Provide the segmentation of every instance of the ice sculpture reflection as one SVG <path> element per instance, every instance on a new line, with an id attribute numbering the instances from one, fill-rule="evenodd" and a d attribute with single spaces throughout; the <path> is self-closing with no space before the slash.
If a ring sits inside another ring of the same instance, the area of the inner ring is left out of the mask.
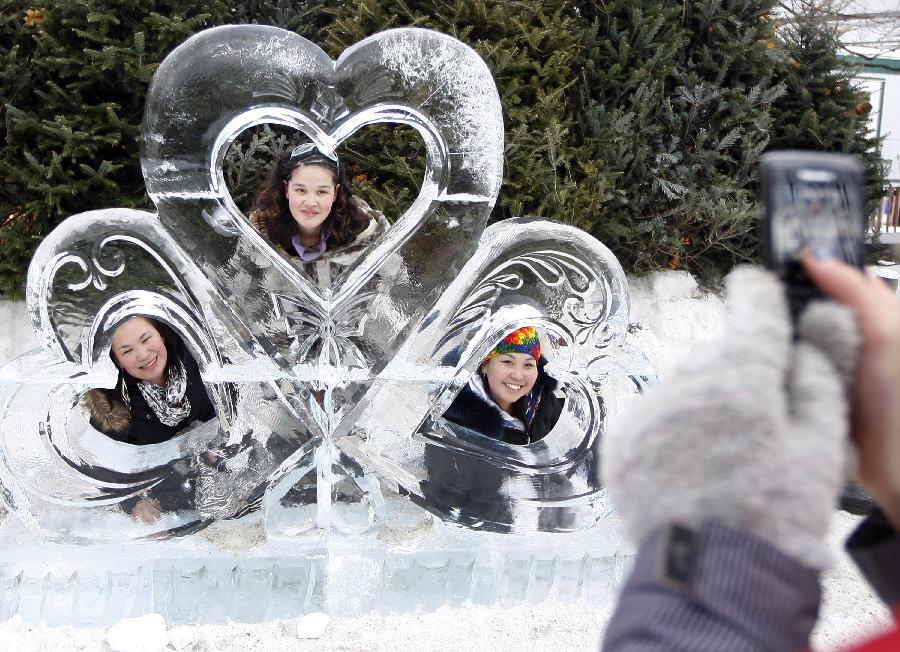
<path id="1" fill-rule="evenodd" d="M 73 215 L 42 242 L 29 269 L 26 301 L 42 347 L 0 369 L 0 474 L 5 502 L 33 529 L 62 540 L 118 540 L 184 533 L 262 503 L 270 538 L 319 531 L 361 532 L 378 524 L 386 511 L 385 496 L 404 496 L 448 521 L 494 531 L 565 531 L 586 528 L 603 515 L 597 453 L 607 407 L 617 392 L 632 390 L 652 374 L 643 355 L 625 344 L 629 300 L 622 270 L 608 250 L 579 229 L 521 217 L 484 228 L 499 191 L 503 160 L 503 129 L 499 97 L 487 67 L 474 51 L 451 37 L 420 29 L 397 29 L 373 35 L 332 61 L 315 45 L 285 30 L 260 26 L 212 28 L 189 39 L 162 62 L 151 84 L 144 120 L 142 170 L 156 213 L 114 208 Z M 223 180 L 222 164 L 227 148 L 242 131 L 265 122 L 290 127 L 327 157 L 346 139 L 369 124 L 411 125 L 426 143 L 427 161 L 420 193 L 408 210 L 329 283 L 309 277 L 302 266 L 271 244 L 236 207 Z M 173 330 L 198 367 L 217 417 L 159 443 L 137 446 L 109 439 L 90 426 L 78 401 L 91 388 L 114 388 L 119 375 L 108 354 L 115 329 L 137 314 Z M 523 325 L 537 326 L 547 341 L 548 372 L 566 388 L 564 407 L 555 426 L 539 441 L 516 447 L 449 422 L 441 416 L 498 340 Z M 129 503 L 165 493 L 158 519 L 130 518 Z"/>

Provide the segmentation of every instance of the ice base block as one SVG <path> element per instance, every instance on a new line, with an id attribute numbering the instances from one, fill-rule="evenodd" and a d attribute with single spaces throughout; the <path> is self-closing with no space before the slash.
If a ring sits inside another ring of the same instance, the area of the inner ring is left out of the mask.
<path id="1" fill-rule="evenodd" d="M 0 526 L 0 545 L 4 552 L 0 570 L 0 619 L 18 614 L 26 621 L 51 625 L 106 626 L 122 618 L 150 612 L 161 613 L 169 624 L 249 623 L 292 618 L 313 611 L 349 616 L 370 612 L 397 613 L 434 610 L 446 604 L 513 605 L 551 601 L 602 606 L 612 599 L 633 561 L 633 550 L 608 520 L 585 532 L 562 534 L 502 534 L 468 531 L 427 517 L 420 522 L 399 527 L 384 526 L 369 535 L 343 536 L 334 533 L 267 541 L 261 517 L 253 514 L 239 520 L 221 522 L 185 538 L 135 543 L 72 545 L 42 541 L 9 515 Z"/>

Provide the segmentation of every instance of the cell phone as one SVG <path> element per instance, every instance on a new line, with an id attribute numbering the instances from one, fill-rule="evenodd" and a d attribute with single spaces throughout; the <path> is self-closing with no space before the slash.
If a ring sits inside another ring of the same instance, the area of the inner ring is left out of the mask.
<path id="1" fill-rule="evenodd" d="M 760 165 L 760 197 L 763 208 L 762 227 L 763 258 L 765 266 L 776 273 L 785 285 L 791 316 L 796 321 L 806 304 L 812 299 L 825 297 L 807 275 L 800 261 L 800 254 L 807 247 L 819 256 L 836 258 L 859 268 L 863 267 L 865 255 L 864 171 L 862 166 L 853 156 L 811 151 L 777 151 L 762 155 Z"/>

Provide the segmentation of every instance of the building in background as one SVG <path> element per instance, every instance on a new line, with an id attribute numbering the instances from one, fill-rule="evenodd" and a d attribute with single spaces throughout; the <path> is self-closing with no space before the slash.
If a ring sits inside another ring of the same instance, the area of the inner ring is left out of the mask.
<path id="1" fill-rule="evenodd" d="M 869 115 L 872 131 L 882 137 L 882 158 L 891 165 L 886 178 L 891 189 L 882 204 L 881 209 L 886 235 L 892 236 L 900 230 L 900 0 L 853 0 L 835 4 L 835 19 L 840 21 L 844 27 L 842 37 L 846 56 L 862 66 L 860 77 L 861 86 L 869 92 L 872 109 Z M 884 240 L 894 240 L 890 237 Z"/>
<path id="2" fill-rule="evenodd" d="M 885 56 L 862 60 L 863 71 L 860 76 L 862 85 L 869 93 L 872 110 L 869 116 L 872 130 L 882 138 L 882 158 L 891 165 L 886 178 L 890 189 L 881 205 L 882 223 L 886 233 L 896 232 L 900 227 L 900 53 L 894 52 L 892 57 Z"/>

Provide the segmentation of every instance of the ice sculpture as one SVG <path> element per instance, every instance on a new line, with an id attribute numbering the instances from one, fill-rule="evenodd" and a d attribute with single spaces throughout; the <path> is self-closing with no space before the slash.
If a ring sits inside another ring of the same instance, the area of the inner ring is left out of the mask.
<path id="1" fill-rule="evenodd" d="M 23 522 L 52 540 L 121 540 L 185 533 L 262 503 L 269 538 L 295 537 L 305 532 L 361 533 L 378 526 L 392 506 L 429 510 L 445 521 L 492 531 L 573 531 L 588 528 L 604 515 L 597 455 L 606 412 L 617 392 L 632 390 L 652 375 L 644 356 L 625 344 L 629 300 L 622 270 L 607 248 L 576 228 L 521 217 L 484 228 L 500 188 L 503 160 L 503 129 L 499 97 L 488 69 L 474 51 L 451 37 L 420 29 L 391 30 L 365 39 L 332 62 L 319 47 L 288 31 L 259 25 L 209 29 L 189 39 L 162 62 L 151 85 L 144 117 L 142 170 L 157 213 L 112 208 L 71 216 L 42 242 L 29 269 L 26 301 L 42 346 L 0 369 L 0 477 L 4 500 Z M 227 148 L 242 131 L 265 122 L 290 127 L 328 153 L 359 129 L 378 122 L 413 126 L 426 144 L 427 160 L 421 191 L 408 210 L 328 288 L 319 287 L 254 229 L 230 198 L 221 169 Z M 131 315 L 150 316 L 175 330 L 198 363 L 219 417 L 161 444 L 137 447 L 110 440 L 88 425 L 78 399 L 88 388 L 114 386 L 117 374 L 108 354 L 113 330 Z M 503 333 L 526 323 L 539 326 L 550 345 L 551 372 L 567 386 L 564 413 L 548 437 L 528 446 L 510 446 L 445 422 L 442 412 Z M 123 504 L 155 492 L 171 493 L 161 518 L 149 524 L 128 517 Z M 216 466 L 202 463 L 209 450 L 222 458 Z M 442 459 L 439 473 L 425 459 Z M 495 491 L 479 489 L 487 477 Z"/>

